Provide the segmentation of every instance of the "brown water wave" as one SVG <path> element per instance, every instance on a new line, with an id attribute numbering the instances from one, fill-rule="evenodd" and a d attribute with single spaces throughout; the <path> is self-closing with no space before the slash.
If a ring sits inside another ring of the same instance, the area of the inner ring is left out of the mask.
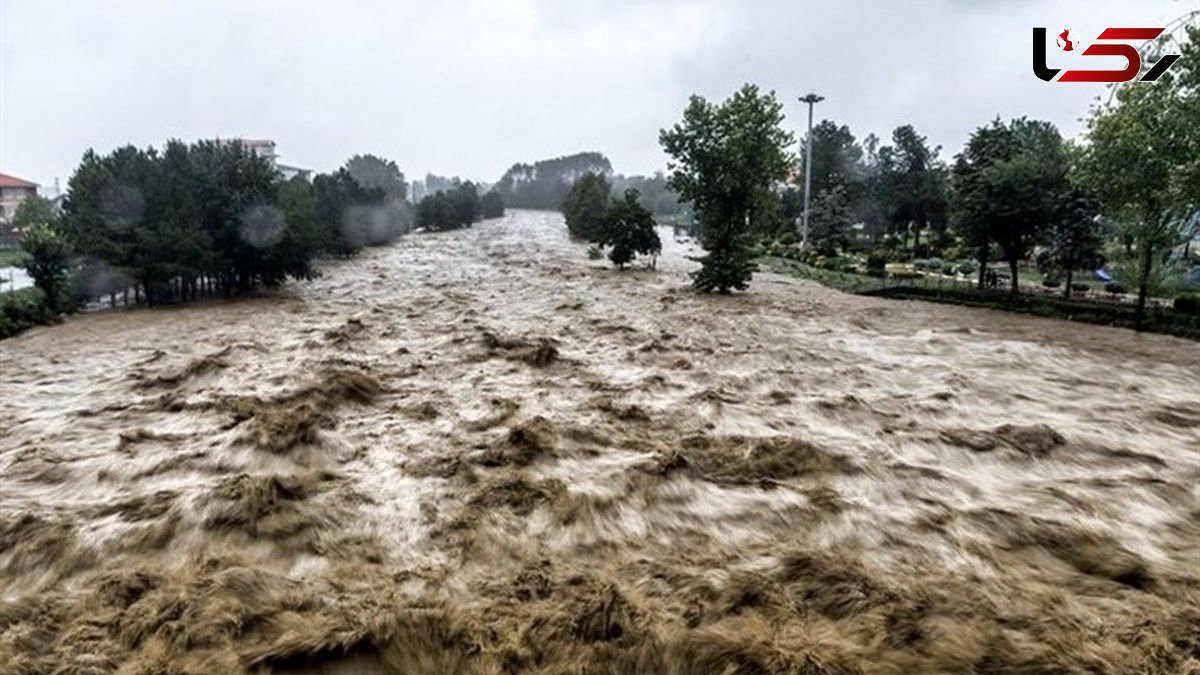
<path id="1" fill-rule="evenodd" d="M 0 343 L 0 673 L 506 673 L 1200 673 L 1200 346 L 1176 339 L 978 310 L 846 296 L 805 282 L 762 274 L 745 297 L 698 297 L 687 288 L 688 246 L 668 240 L 657 271 L 616 272 L 588 260 L 553 213 L 516 212 L 465 231 L 411 237 L 326 268 L 324 278 L 244 301 L 83 316 Z"/>

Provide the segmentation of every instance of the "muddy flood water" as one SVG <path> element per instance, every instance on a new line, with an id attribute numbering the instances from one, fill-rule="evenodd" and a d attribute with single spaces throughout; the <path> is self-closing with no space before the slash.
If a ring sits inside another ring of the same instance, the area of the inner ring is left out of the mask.
<path id="1" fill-rule="evenodd" d="M 459 232 L 417 235 L 324 267 L 324 277 L 251 299 L 167 309 L 99 312 L 0 343 L 0 672 L 29 674 L 322 673 L 663 673 L 667 674 L 1200 673 L 1200 345 L 1172 338 L 973 309 L 847 296 L 804 281 L 761 273 L 745 296 L 705 297 L 688 290 L 689 250 L 668 238 L 657 271 L 615 272 L 570 241 L 557 213 L 513 212 Z"/>

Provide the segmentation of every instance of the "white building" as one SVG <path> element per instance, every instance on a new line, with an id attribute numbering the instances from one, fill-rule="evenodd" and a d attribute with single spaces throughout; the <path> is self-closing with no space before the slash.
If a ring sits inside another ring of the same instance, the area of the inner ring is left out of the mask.
<path id="1" fill-rule="evenodd" d="M 219 139 L 225 143 L 237 143 L 245 149 L 254 153 L 258 156 L 269 161 L 274 168 L 279 171 L 284 181 L 299 177 L 308 181 L 313 171 L 308 169 L 280 163 L 276 144 L 273 140 L 244 138 Z"/>

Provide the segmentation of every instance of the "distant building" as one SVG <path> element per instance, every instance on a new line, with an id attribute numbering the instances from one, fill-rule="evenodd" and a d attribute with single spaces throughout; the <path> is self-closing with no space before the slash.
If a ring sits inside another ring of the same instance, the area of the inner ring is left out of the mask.
<path id="1" fill-rule="evenodd" d="M 6 224 L 11 221 L 19 206 L 24 200 L 37 195 L 38 184 L 8 174 L 0 173 L 0 223 Z"/>
<path id="2" fill-rule="evenodd" d="M 267 139 L 256 139 L 236 138 L 229 141 L 239 143 L 244 149 L 253 152 L 262 158 L 267 159 L 274 166 L 278 158 L 275 141 Z"/>
<path id="3" fill-rule="evenodd" d="M 280 173 L 282 177 L 285 181 L 298 177 L 306 181 L 310 180 L 313 170 L 276 163 L 275 167 Z"/>
<path id="4" fill-rule="evenodd" d="M 309 180 L 313 171 L 299 167 L 278 163 L 279 155 L 276 144 L 273 140 L 265 139 L 232 138 L 230 139 L 218 139 L 223 143 L 237 143 L 245 149 L 254 153 L 261 158 L 268 160 L 273 167 L 280 172 L 283 180 L 290 180 L 296 177 L 300 177 L 305 180 Z"/>

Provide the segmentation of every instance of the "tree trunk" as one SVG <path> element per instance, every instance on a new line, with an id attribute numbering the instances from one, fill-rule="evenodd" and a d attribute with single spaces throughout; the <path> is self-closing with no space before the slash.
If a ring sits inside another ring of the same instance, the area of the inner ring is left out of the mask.
<path id="1" fill-rule="evenodd" d="M 1142 260 L 1142 264 L 1139 276 L 1139 286 L 1136 313 L 1135 316 L 1135 330 L 1139 331 L 1143 330 L 1145 309 L 1147 299 L 1149 278 L 1152 266 L 1153 246 L 1148 242 L 1146 242 Z"/>
<path id="2" fill-rule="evenodd" d="M 1018 261 L 1010 258 L 1009 263 L 1011 278 L 1011 295 L 1015 296 L 1019 293 L 1018 282 L 1018 274 L 1017 270 L 1018 266 Z"/>
<path id="3" fill-rule="evenodd" d="M 1064 297 L 1070 300 L 1072 291 L 1073 269 L 1073 265 L 1067 265 L 1067 269 L 1064 292 Z"/>
<path id="4" fill-rule="evenodd" d="M 986 282 L 988 258 L 988 250 L 986 246 L 980 248 L 977 258 L 979 265 L 978 288 L 980 291 L 986 288 Z"/>

